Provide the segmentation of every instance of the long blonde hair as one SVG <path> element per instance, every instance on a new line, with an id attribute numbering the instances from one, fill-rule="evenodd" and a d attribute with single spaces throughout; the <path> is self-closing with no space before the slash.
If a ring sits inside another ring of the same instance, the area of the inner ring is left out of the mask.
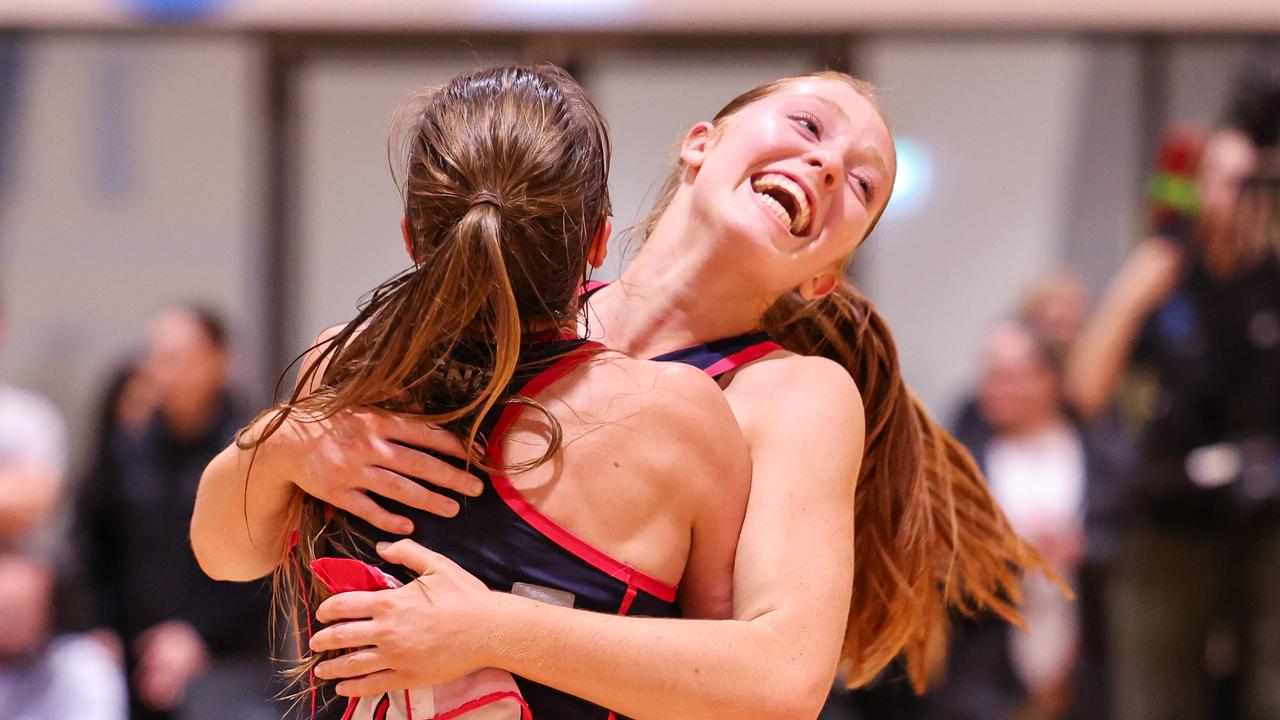
<path id="1" fill-rule="evenodd" d="M 854 537 L 855 563 L 851 608 L 842 651 L 842 668 L 849 687 L 865 684 L 903 653 L 910 681 L 920 691 L 944 654 L 949 607 L 970 615 L 987 608 L 1017 623 L 1018 573 L 1046 567 L 1038 553 L 1014 532 L 994 500 L 970 453 L 934 421 L 902 379 L 892 332 L 870 302 L 842 277 L 833 293 L 811 303 L 793 292 L 779 299 L 764 315 L 762 328 L 786 349 L 799 354 L 827 357 L 841 364 L 857 383 L 865 405 L 866 439 L 856 490 Z M 843 73 L 824 71 L 772 81 L 736 97 L 715 116 L 714 127 L 722 131 L 744 107 L 808 79 L 832 79 L 847 83 L 874 103 L 873 86 Z M 680 187 L 686 168 L 678 162 L 640 230 L 647 238 Z"/>

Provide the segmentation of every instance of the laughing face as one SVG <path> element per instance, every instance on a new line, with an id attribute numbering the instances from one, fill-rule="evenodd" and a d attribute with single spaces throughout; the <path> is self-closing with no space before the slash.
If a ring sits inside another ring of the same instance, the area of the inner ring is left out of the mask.
<path id="1" fill-rule="evenodd" d="M 834 274 L 867 233 L 887 202 L 896 169 L 892 137 L 874 105 L 847 83 L 832 78 L 804 79 L 746 106 L 718 128 L 704 122 L 690 131 L 682 148 L 681 158 L 692 172 L 692 206 L 716 237 L 733 244 L 734 256 L 744 259 L 743 268 L 772 292 L 785 292 L 822 273 Z"/>

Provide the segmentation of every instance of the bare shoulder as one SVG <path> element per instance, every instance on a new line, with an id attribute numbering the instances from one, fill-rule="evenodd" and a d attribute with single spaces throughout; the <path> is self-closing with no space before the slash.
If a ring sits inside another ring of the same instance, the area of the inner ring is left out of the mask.
<path id="1" fill-rule="evenodd" d="M 736 373 L 726 391 L 739 421 L 753 446 L 765 438 L 784 439 L 799 433 L 837 443 L 860 442 L 864 431 L 864 409 L 859 389 L 848 371 L 835 361 L 822 357 L 784 353 L 746 365 Z"/>
<path id="2" fill-rule="evenodd" d="M 316 388 L 326 369 L 330 357 L 324 357 L 324 351 L 347 326 L 342 324 L 329 327 L 322 330 L 303 356 L 299 366 L 299 379 L 309 376 L 307 371 L 323 359 L 323 363 L 310 373 L 305 391 L 310 392 Z"/>
<path id="3" fill-rule="evenodd" d="M 857 386 L 849 372 L 837 362 L 824 357 L 784 353 L 745 366 L 735 374 L 731 386 L 739 391 L 747 391 L 762 402 L 786 404 L 802 400 L 820 399 L 829 404 L 851 404 L 861 408 L 861 397 Z"/>
<path id="4" fill-rule="evenodd" d="M 661 362 L 623 358 L 619 365 L 645 390 L 646 400 L 643 404 L 643 411 L 659 417 L 666 423 L 672 424 L 674 430 L 706 423 L 722 423 L 736 426 L 729 404 L 717 382 L 697 367 L 675 362 Z"/>
<path id="5" fill-rule="evenodd" d="M 734 414 L 719 385 L 698 368 L 679 363 L 636 360 L 619 355 L 609 359 L 609 372 L 616 373 L 611 384 L 615 407 L 627 407 L 622 423 L 646 440 L 633 446 L 632 450 L 645 454 L 656 472 L 688 478 L 694 475 L 749 477 L 749 452 Z"/>

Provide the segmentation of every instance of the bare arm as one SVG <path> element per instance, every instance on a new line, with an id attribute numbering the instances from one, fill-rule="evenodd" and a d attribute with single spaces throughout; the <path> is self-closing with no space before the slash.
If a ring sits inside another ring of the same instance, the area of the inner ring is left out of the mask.
<path id="1" fill-rule="evenodd" d="M 426 448 L 461 456 L 462 446 L 452 434 L 409 418 L 365 408 L 343 411 L 327 419 L 312 422 L 291 418 L 255 451 L 231 444 L 210 462 L 201 478 L 191 524 L 191 542 L 197 559 L 208 576 L 222 580 L 252 580 L 270 573 L 283 558 L 303 492 L 355 515 L 384 530 L 404 534 L 413 532 L 409 519 L 389 512 L 368 496 L 372 493 L 430 512 L 446 516 L 457 513 L 456 503 L 411 479 L 428 477 L 434 484 L 475 496 L 482 488 L 479 480 L 415 448 Z M 250 438 L 262 430 L 271 419 L 267 415 L 248 430 Z M 317 339 L 317 346 L 329 341 L 337 331 L 331 328 Z M 318 349 L 303 360 L 303 368 L 316 360 Z"/>
<path id="2" fill-rule="evenodd" d="M 1065 380 L 1067 395 L 1077 410 L 1085 419 L 1094 419 L 1105 411 L 1117 386 L 1127 367 L 1138 335 L 1147 316 L 1167 297 L 1176 284 L 1181 263 L 1181 251 L 1169 241 L 1161 238 L 1153 238 L 1140 245 L 1111 283 L 1101 304 L 1073 349 L 1067 363 Z"/>
<path id="3" fill-rule="evenodd" d="M 638 718 L 700 717 L 812 718 L 817 715 L 834 676 L 849 605 L 853 566 L 853 493 L 863 439 L 862 405 L 854 385 L 842 368 L 817 358 L 791 358 L 745 368 L 734 381 L 740 399 L 734 407 L 752 448 L 753 480 L 736 563 L 734 621 L 705 621 L 626 618 L 553 607 L 478 589 L 458 592 L 460 569 L 438 567 L 414 584 L 424 586 L 432 611 L 423 613 L 423 591 L 413 587 L 379 593 L 350 593 L 333 597 L 318 609 L 322 623 L 348 619 L 314 636 L 311 646 L 316 651 L 373 646 L 319 666 L 321 677 L 360 677 L 339 685 L 341 694 L 365 695 L 386 690 L 431 685 L 484 666 L 496 666 Z"/>
<path id="4" fill-rule="evenodd" d="M 679 604 L 684 618 L 719 620 L 733 618 L 735 558 L 749 499 L 752 469 L 750 450 L 728 403 L 719 386 L 701 371 L 689 366 L 671 365 L 668 371 L 691 371 L 688 386 L 671 388 L 685 410 L 685 422 L 671 434 L 678 440 L 702 436 L 709 447 L 696 449 L 695 455 L 704 459 L 698 468 L 682 467 L 672 474 L 676 484 L 697 490 L 689 494 L 691 535 L 689 555 L 680 584 Z M 659 417 L 656 422 L 670 426 L 666 418 Z"/>

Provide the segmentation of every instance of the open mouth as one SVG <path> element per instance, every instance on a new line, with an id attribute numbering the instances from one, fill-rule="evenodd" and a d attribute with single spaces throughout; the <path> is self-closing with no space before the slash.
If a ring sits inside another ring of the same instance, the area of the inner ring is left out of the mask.
<path id="1" fill-rule="evenodd" d="M 807 195 L 800 185 L 786 176 L 775 173 L 764 173 L 751 179 L 752 188 L 770 210 L 774 212 L 793 235 L 802 236 L 810 230 L 811 212 Z"/>

